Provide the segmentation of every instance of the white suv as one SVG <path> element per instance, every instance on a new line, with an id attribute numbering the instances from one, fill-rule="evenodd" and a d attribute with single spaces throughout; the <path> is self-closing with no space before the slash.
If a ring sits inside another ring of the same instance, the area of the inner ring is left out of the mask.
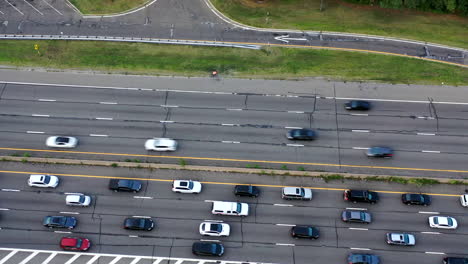
<path id="1" fill-rule="evenodd" d="M 201 223 L 199 227 L 199 231 L 201 235 L 210 236 L 214 236 L 218 237 L 222 236 L 226 237 L 229 236 L 230 232 L 230 225 L 221 221 L 205 220 L 205 221 Z"/>

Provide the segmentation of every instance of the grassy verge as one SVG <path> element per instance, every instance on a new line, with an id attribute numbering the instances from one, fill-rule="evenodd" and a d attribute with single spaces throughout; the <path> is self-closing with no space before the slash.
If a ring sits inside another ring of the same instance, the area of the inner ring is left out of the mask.
<path id="1" fill-rule="evenodd" d="M 31 67 L 41 67 L 63 69 L 77 69 L 86 70 L 90 69 L 108 72 L 139 74 L 164 75 L 207 76 L 212 69 L 218 69 L 221 76 L 267 78 L 283 79 L 321 76 L 336 80 L 368 80 L 397 83 L 439 84 L 443 82 L 448 85 L 466 85 L 468 81 L 468 71 L 463 68 L 415 59 L 382 55 L 338 51 L 277 48 L 268 48 L 260 50 L 254 50 L 219 47 L 199 47 L 171 45 L 134 44 L 79 41 L 0 41 L 0 64 Z M 39 44 L 39 52 L 34 50 L 34 44 Z"/>
<path id="2" fill-rule="evenodd" d="M 320 12 L 320 0 L 290 0 L 286 1 L 274 0 L 263 1 L 249 0 L 211 0 L 217 9 L 238 22 L 258 27 L 326 31 L 335 31 L 388 36 L 398 37 L 438 43 L 459 47 L 468 48 L 468 18 L 451 15 L 439 14 L 414 11 L 386 9 L 364 5 L 360 5 L 345 3 L 338 0 L 324 0 L 326 7 L 324 11 Z"/>
<path id="3" fill-rule="evenodd" d="M 142 5 L 149 0 L 70 0 L 71 3 L 76 7 L 84 14 L 106 14 L 124 12 L 131 9 Z"/>

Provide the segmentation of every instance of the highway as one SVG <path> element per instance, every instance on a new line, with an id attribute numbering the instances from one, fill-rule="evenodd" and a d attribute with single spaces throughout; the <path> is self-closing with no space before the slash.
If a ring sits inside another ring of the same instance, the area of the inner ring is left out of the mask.
<path id="1" fill-rule="evenodd" d="M 461 102 L 387 101 L 383 98 L 371 98 L 374 107 L 369 112 L 350 112 L 343 109 L 344 99 L 316 94 L 267 96 L 260 93 L 238 93 L 145 89 L 39 85 L 6 83 L 0 89 L 0 121 L 3 125 L 0 131 L 0 153 L 6 155 L 29 153 L 34 156 L 113 160 L 137 159 L 141 161 L 176 163 L 182 158 L 192 165 L 257 166 L 264 168 L 279 168 L 315 170 L 379 174 L 424 176 L 453 177 L 466 177 L 468 172 L 465 163 L 468 153 L 465 147 L 468 143 L 466 103 Z M 154 137 L 172 137 L 180 143 L 179 149 L 172 153 L 146 152 L 143 146 L 145 140 Z M 52 135 L 76 136 L 80 141 L 78 147 L 69 151 L 47 149 L 45 139 Z M 318 131 L 318 138 L 314 141 L 290 141 L 284 136 L 288 130 L 295 127 L 311 128 Z M 388 146 L 395 149 L 394 159 L 369 159 L 364 154 L 364 149 L 376 145 Z M 354 95 L 361 98 L 367 95 L 363 93 Z"/>
<path id="2" fill-rule="evenodd" d="M 443 256 L 448 255 L 467 256 L 465 241 L 468 235 L 468 215 L 457 199 L 463 186 L 417 188 L 410 185 L 369 184 L 369 188 L 377 188 L 382 199 L 376 205 L 354 204 L 343 201 L 342 188 L 359 188 L 360 182 L 332 183 L 328 184 L 305 177 L 287 177 L 184 171 L 132 169 L 2 162 L 2 189 L 0 196 L 1 219 L 0 223 L 2 239 L 0 247 L 9 247 L 58 250 L 58 239 L 68 234 L 53 232 L 66 230 L 50 230 L 41 226 L 42 218 L 47 215 L 70 215 L 78 218 L 78 225 L 71 234 L 90 238 L 94 244 L 90 252 L 182 258 L 196 258 L 191 253 L 191 244 L 203 238 L 198 233 L 198 226 L 202 220 L 223 220 L 231 225 L 231 236 L 219 239 L 226 245 L 226 254 L 219 260 L 298 264 L 316 262 L 343 263 L 348 252 L 368 252 L 380 255 L 384 263 L 440 263 Z M 251 213 L 246 218 L 211 215 L 210 209 L 213 200 L 249 202 Z M 124 177 L 144 179 L 141 193 L 115 193 L 107 189 L 108 179 L 113 177 Z M 27 186 L 28 172 L 55 173 L 62 181 L 56 189 L 40 189 Z M 375 220 L 370 225 L 342 223 L 339 213 L 346 208 L 359 208 L 371 212 Z M 148 216 L 154 218 L 158 226 L 151 232 L 122 230 L 123 219 L 130 216 Z M 299 186 L 312 187 L 314 196 L 312 201 L 286 201 L 281 199 L 281 186 Z M 202 193 L 198 195 L 172 193 L 170 188 L 172 179 L 190 179 L 202 181 L 204 185 Z M 402 205 L 400 195 L 404 191 L 437 193 L 433 197 L 433 204 L 428 207 Z M 291 225 L 314 225 L 320 229 L 321 237 L 315 241 L 292 239 L 288 233 Z M 436 230 L 428 227 L 427 217 L 434 214 L 448 215 L 456 218 L 460 226 L 457 230 Z M 386 232 L 410 232 L 416 236 L 416 247 L 389 246 L 385 242 Z M 65 193 L 82 192 L 92 196 L 92 206 L 87 208 L 74 208 L 65 206 Z M 248 184 L 253 182 L 261 186 L 260 198 L 237 198 L 232 192 L 234 184 Z"/>

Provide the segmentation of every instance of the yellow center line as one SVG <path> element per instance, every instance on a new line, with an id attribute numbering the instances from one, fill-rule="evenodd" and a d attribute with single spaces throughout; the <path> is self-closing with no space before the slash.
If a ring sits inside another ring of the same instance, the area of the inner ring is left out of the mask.
<path id="1" fill-rule="evenodd" d="M 202 157 L 180 156 L 151 155 L 143 154 L 112 153 L 96 152 L 82 152 L 78 151 L 56 150 L 27 149 L 26 149 L 20 148 L 0 148 L 0 150 L 9 150 L 22 151 L 41 152 L 64 153 L 94 155 L 122 156 L 144 157 L 174 159 L 202 160 L 221 161 L 243 162 L 256 163 L 282 164 L 301 165 L 321 166 L 336 167 L 364 168 L 369 169 L 403 170 L 414 171 L 446 172 L 459 173 L 468 173 L 468 170 L 460 170 L 438 169 L 419 168 L 397 167 L 378 166 L 360 165 L 342 164 L 324 163 L 302 162 L 280 161 L 255 160 L 222 158 Z"/>
<path id="2" fill-rule="evenodd" d="M 44 174 L 60 176 L 71 177 L 96 178 L 94 179 L 126 179 L 147 181 L 162 182 L 173 182 L 173 180 L 165 179 L 141 178 L 127 177 L 109 176 L 95 175 L 73 174 L 62 174 L 43 172 L 34 172 L 16 171 L 12 171 L 0 170 L 0 173 L 25 174 Z M 296 186 L 281 185 L 261 184 L 249 184 L 241 183 L 223 182 L 201 181 L 202 184 L 225 185 L 232 185 L 230 186 L 239 185 L 254 185 L 260 187 L 282 188 L 287 187 L 298 187 Z M 339 191 L 347 190 L 347 188 L 339 188 L 317 187 L 302 187 L 314 190 Z M 439 196 L 457 197 L 461 196 L 458 194 L 451 194 L 429 193 L 423 193 L 423 194 Z M 399 194 L 409 193 L 407 192 L 389 191 L 373 190 L 380 193 Z"/>

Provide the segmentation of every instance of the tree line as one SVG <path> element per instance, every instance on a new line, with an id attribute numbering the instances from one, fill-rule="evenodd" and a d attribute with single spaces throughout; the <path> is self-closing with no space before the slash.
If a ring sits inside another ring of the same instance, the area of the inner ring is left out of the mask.
<path id="1" fill-rule="evenodd" d="M 347 1 L 356 3 L 372 5 L 378 5 L 384 8 L 391 8 L 395 9 L 406 8 L 415 9 L 423 11 L 433 11 L 445 13 L 454 13 L 467 16 L 468 14 L 468 0 L 347 0 Z"/>

